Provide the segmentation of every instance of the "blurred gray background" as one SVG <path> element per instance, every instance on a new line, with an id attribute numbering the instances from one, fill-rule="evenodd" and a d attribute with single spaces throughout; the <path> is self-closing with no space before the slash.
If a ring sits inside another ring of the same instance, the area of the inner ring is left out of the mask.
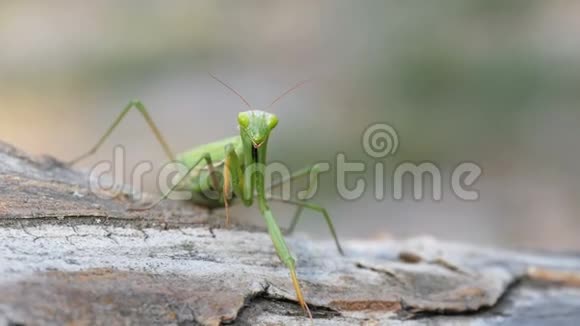
<path id="1" fill-rule="evenodd" d="M 106 1 L 93 2 L 63 1 L 0 1 L 0 139 L 37 154 L 47 153 L 67 161 L 90 147 L 130 99 L 141 98 L 175 150 L 180 151 L 237 133 L 235 113 L 246 109 L 237 98 L 207 75 L 210 71 L 230 83 L 259 109 L 300 79 L 312 77 L 314 81 L 291 94 L 271 109 L 281 120 L 270 142 L 271 160 L 286 162 L 293 168 L 320 161 L 333 161 L 338 152 L 346 153 L 348 159 L 374 162 L 361 148 L 361 136 L 365 127 L 376 122 L 387 122 L 397 129 L 401 143 L 397 155 L 386 158 L 387 198 L 391 198 L 389 175 L 396 163 L 432 161 L 448 172 L 461 161 L 476 161 L 485 171 L 475 186 L 481 192 L 478 202 L 463 202 L 449 192 L 449 177 L 444 177 L 444 200 L 374 200 L 371 190 L 360 200 L 346 201 L 337 196 L 332 174 L 325 174 L 316 201 L 328 207 L 343 238 L 426 235 L 498 246 L 568 250 L 580 250 L 580 180 L 576 171 L 580 157 L 580 89 L 580 1 L 557 1 L 454 0 L 450 1 L 236 1 Z M 127 147 L 128 165 L 148 159 L 160 166 L 166 158 L 141 117 L 134 111 L 96 156 L 80 164 L 88 168 L 97 161 L 111 159 L 113 145 L 122 144 Z M 298 229 L 320 239 L 329 236 L 322 220 L 310 212 Z M 291 212 L 283 206 L 275 205 L 281 223 L 288 223 Z M 237 207 L 235 216 L 256 216 L 254 211 Z"/>

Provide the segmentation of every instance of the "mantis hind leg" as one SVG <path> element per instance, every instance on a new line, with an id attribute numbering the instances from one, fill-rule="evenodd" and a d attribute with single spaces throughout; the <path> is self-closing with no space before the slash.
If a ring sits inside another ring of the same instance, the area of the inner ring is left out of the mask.
<path id="1" fill-rule="evenodd" d="M 276 197 L 272 197 L 271 200 L 278 201 L 297 206 L 297 210 L 291 225 L 287 233 L 291 233 L 298 221 L 302 213 L 305 208 L 321 213 L 325 220 L 336 245 L 337 249 L 341 255 L 345 255 L 341 245 L 334 227 L 333 222 L 331 218 L 326 209 L 319 205 L 311 203 L 305 201 L 295 200 L 288 200 Z"/>
<path id="2" fill-rule="evenodd" d="M 132 108 L 137 109 L 142 115 L 151 129 L 156 138 L 162 147 L 169 160 L 174 161 L 175 157 L 161 133 L 153 121 L 144 105 L 139 101 L 130 101 L 127 105 L 121 112 L 104 134 L 90 150 L 69 162 L 68 164 L 72 165 L 94 154 L 103 144 L 111 134 L 118 126 Z"/>
<path id="3" fill-rule="evenodd" d="M 274 197 L 270 199 L 293 205 L 297 207 L 290 225 L 285 234 L 292 234 L 302 215 L 304 208 L 307 208 L 321 213 L 325 219 L 329 229 L 332 235 L 338 250 L 343 256 L 344 254 L 337 235 L 332 221 L 326 209 L 318 205 L 301 200 L 290 200 Z M 317 164 L 310 167 L 304 168 L 294 173 L 289 177 L 285 178 L 269 187 L 268 190 L 270 190 L 292 181 L 301 177 L 310 176 L 309 187 L 305 191 L 309 194 L 315 191 L 318 185 L 317 176 L 320 172 L 320 168 Z"/>
<path id="4" fill-rule="evenodd" d="M 300 206 L 296 205 L 297 206 L 291 222 L 288 228 L 285 232 L 285 234 L 289 235 L 293 234 L 298 223 L 302 215 L 304 208 L 304 206 Z"/>
<path id="5" fill-rule="evenodd" d="M 267 190 L 269 191 L 276 188 L 300 178 L 307 176 L 310 176 L 310 180 L 308 189 L 304 190 L 309 194 L 317 190 L 318 183 L 317 176 L 320 171 L 318 164 L 308 167 L 304 168 L 293 173 L 288 177 L 284 178 L 268 187 Z M 297 206 L 295 213 L 289 228 L 284 232 L 287 234 L 292 234 L 298 222 L 303 210 L 303 206 Z"/>

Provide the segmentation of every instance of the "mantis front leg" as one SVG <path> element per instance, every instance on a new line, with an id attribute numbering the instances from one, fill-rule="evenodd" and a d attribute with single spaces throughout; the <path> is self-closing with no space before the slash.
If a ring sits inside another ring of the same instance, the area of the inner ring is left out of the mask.
<path id="1" fill-rule="evenodd" d="M 265 188 L 258 192 L 257 198 L 260 211 L 266 222 L 267 228 L 277 254 L 284 265 L 289 269 L 291 278 L 299 304 L 312 320 L 312 315 L 305 301 L 298 279 L 296 272 L 296 263 L 269 206 L 265 196 Z M 254 196 L 254 187 L 265 187 L 261 183 L 255 184 L 252 182 L 244 182 L 247 171 L 253 169 L 244 169 L 234 149 L 233 145 L 226 145 L 226 153 L 224 177 L 224 190 L 228 188 L 227 184 L 231 181 L 232 189 L 237 196 L 241 198 L 246 206 L 251 206 Z M 224 193 L 224 198 L 227 198 L 228 193 Z"/>

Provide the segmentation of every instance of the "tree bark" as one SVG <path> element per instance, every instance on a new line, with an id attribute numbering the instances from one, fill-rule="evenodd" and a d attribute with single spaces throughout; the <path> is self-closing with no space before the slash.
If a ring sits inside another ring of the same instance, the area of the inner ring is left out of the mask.
<path id="1" fill-rule="evenodd" d="M 242 325 L 294 325 L 311 324 L 297 304 L 287 269 L 278 261 L 268 235 L 260 228 L 235 225 L 220 228 L 221 214 L 185 203 L 165 202 L 150 211 L 130 212 L 125 208 L 135 204 L 135 197 L 127 191 L 110 199 L 106 190 L 90 192 L 87 174 L 72 169 L 50 157 L 34 158 L 6 144 L 0 143 L 0 324 L 15 325 L 94 325 L 216 325 L 227 323 Z M 310 240 L 297 236 L 287 239 L 298 259 L 298 273 L 316 325 L 418 325 L 470 323 L 511 325 L 532 324 L 564 324 L 577 325 L 580 319 L 580 256 L 572 254 L 523 252 L 478 247 L 474 245 L 443 242 L 428 237 L 402 240 L 352 240 L 345 243 L 346 257 L 337 254 L 332 242 Z"/>

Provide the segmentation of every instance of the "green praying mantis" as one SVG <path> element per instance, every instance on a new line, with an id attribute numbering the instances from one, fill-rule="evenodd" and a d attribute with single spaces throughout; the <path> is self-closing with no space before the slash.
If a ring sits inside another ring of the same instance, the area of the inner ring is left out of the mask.
<path id="1" fill-rule="evenodd" d="M 287 245 L 282 232 L 270 208 L 269 201 L 275 200 L 287 203 L 297 207 L 289 230 L 293 230 L 305 208 L 318 212 L 324 217 L 339 253 L 343 254 L 333 223 L 326 209 L 319 205 L 303 200 L 294 200 L 275 197 L 266 193 L 273 188 L 299 178 L 309 176 L 319 171 L 318 164 L 300 170 L 272 185 L 267 186 L 265 182 L 265 171 L 268 141 L 271 133 L 278 123 L 277 115 L 261 110 L 254 110 L 249 102 L 227 83 L 210 74 L 209 75 L 239 97 L 249 110 L 238 114 L 237 119 L 239 135 L 200 146 L 176 156 L 170 148 L 145 107 L 140 101 L 132 101 L 126 106 L 100 139 L 89 151 L 70 162 L 71 165 L 95 153 L 119 125 L 131 109 L 136 109 L 143 116 L 170 161 L 183 163 L 188 169 L 157 201 L 138 210 L 151 208 L 167 198 L 174 190 L 186 190 L 191 191 L 193 203 L 208 207 L 224 207 L 226 211 L 226 225 L 229 221 L 229 207 L 232 201 L 239 199 L 246 207 L 252 206 L 256 202 L 265 222 L 276 252 L 282 262 L 289 270 L 292 283 L 296 293 L 297 302 L 311 319 L 312 315 L 305 300 L 296 272 L 296 261 Z M 306 81 L 302 81 L 275 98 L 266 109 L 270 108 L 286 95 L 303 85 Z M 220 196 L 210 198 L 206 195 L 210 191 L 218 192 Z M 311 178 L 310 186 L 316 186 L 317 178 Z M 222 173 L 223 178 L 218 178 L 216 172 Z"/>

